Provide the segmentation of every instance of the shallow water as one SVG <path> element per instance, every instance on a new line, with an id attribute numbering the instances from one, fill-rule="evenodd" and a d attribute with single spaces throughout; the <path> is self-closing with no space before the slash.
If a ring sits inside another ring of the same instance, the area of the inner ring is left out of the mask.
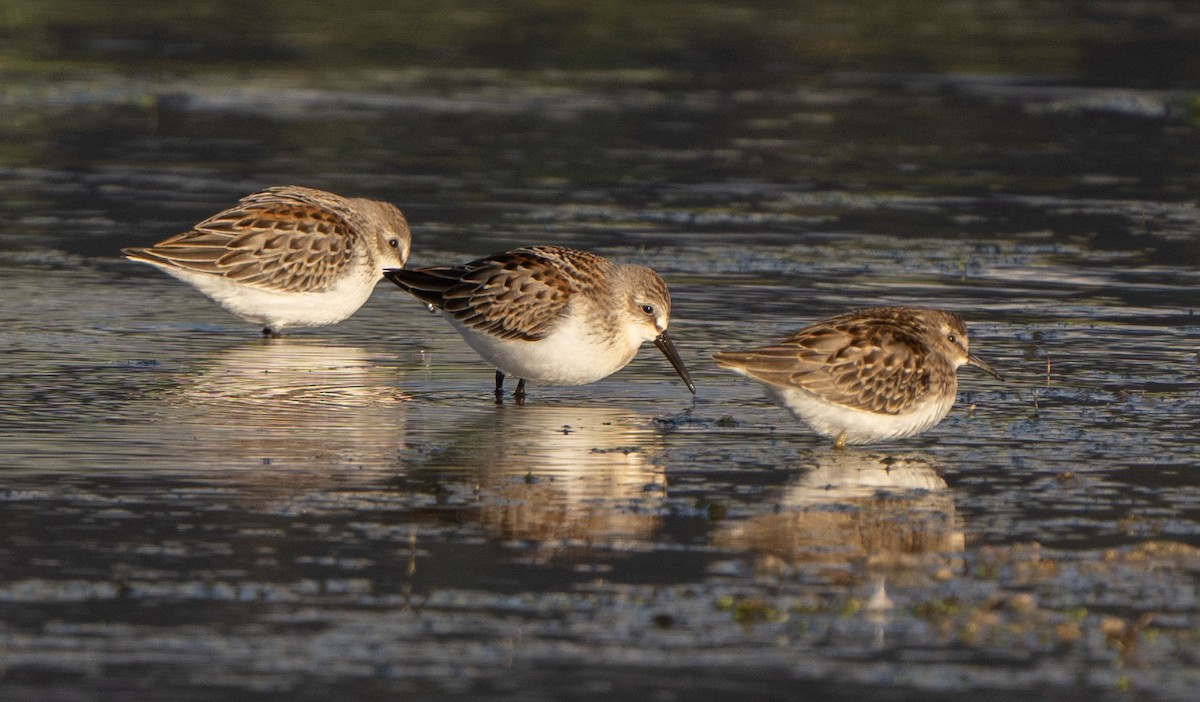
<path id="1" fill-rule="evenodd" d="M 353 688 L 362 698 L 603 699 L 853 698 L 994 699 L 1190 699 L 1200 684 L 1200 467 L 1200 348 L 1196 88 L 1152 59 L 1120 73 L 1097 58 L 1153 37 L 1168 57 L 1190 55 L 1192 14 L 1133 3 L 1143 14 L 1097 5 L 1066 43 L 1010 16 L 973 32 L 1026 49 L 1019 62 L 964 47 L 961 64 L 920 46 L 920 17 L 898 25 L 895 51 L 867 14 L 846 25 L 837 13 L 754 32 L 752 18 L 732 12 L 723 42 L 684 21 L 663 61 L 631 38 L 629 65 L 593 57 L 584 44 L 481 69 L 471 59 L 498 50 L 467 30 L 496 16 L 456 14 L 401 68 L 355 58 L 334 84 L 296 59 L 246 56 L 247 65 L 144 67 L 191 44 L 152 44 L 112 17 L 77 37 L 59 17 L 60 47 L 73 62 L 100 55 L 106 67 L 8 65 L 21 78 L 1 95 L 0 213 L 0 445 L 0 698 L 11 700 L 326 698 Z M 386 284 L 344 324 L 267 341 L 183 284 L 117 257 L 119 247 L 156 242 L 260 187 L 286 181 L 394 201 L 414 223 L 414 265 L 458 261 L 529 242 L 574 245 L 659 269 L 673 290 L 672 334 L 698 385 L 693 399 L 653 347 L 613 377 L 582 388 L 531 387 L 526 405 L 493 403 L 490 372 L 443 321 Z M 955 309 L 969 321 L 973 349 L 1006 375 L 1006 384 L 964 367 L 958 404 L 941 425 L 912 440 L 837 452 L 768 402 L 754 386 L 708 362 L 711 351 L 763 342 L 851 306 L 918 303 Z M 828 63 L 783 40 L 853 30 L 883 43 L 830 41 Z M 679 8 L 639 20 L 661 29 Z M 991 5 L 958 2 L 964 16 Z"/>

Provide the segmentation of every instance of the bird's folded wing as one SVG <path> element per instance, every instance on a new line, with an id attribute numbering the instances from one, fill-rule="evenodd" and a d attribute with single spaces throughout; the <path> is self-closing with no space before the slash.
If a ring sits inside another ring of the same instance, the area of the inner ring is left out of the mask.
<path id="1" fill-rule="evenodd" d="M 918 340 L 901 330 L 884 327 L 869 335 L 870 343 L 854 343 L 855 337 L 843 329 L 833 326 L 814 326 L 801 331 L 779 344 L 741 352 L 725 352 L 715 355 L 719 364 L 742 371 L 749 376 L 771 385 L 801 389 L 826 401 L 854 409 L 893 414 L 902 413 L 921 401 L 929 392 L 929 370 L 926 365 L 928 353 Z"/>
<path id="2" fill-rule="evenodd" d="M 238 283 L 281 292 L 322 292 L 332 287 L 344 270 L 352 264 L 354 255 L 354 230 L 344 216 L 325 207 L 288 198 L 265 197 L 276 193 L 269 191 L 248 196 L 236 206 L 211 217 L 185 232 L 149 248 L 124 250 L 130 257 L 194 272 L 220 275 Z"/>
<path id="3" fill-rule="evenodd" d="M 548 335 L 559 318 L 565 311 L 574 288 L 569 277 L 554 265 L 548 265 L 533 249 L 518 249 L 457 266 L 386 271 L 385 276 L 421 300 L 445 311 L 465 326 L 499 338 L 535 341 Z"/>

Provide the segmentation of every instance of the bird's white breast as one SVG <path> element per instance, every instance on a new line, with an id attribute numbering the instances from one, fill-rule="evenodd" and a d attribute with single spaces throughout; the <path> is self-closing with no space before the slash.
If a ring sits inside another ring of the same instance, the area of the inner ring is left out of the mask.
<path id="1" fill-rule="evenodd" d="M 473 349 L 492 365 L 506 374 L 538 384 L 553 385 L 582 385 L 604 378 L 627 365 L 636 354 L 641 342 L 631 346 L 628 338 L 617 339 L 610 345 L 600 338 L 587 325 L 583 316 L 577 314 L 564 317 L 551 334 L 541 340 L 533 341 L 502 339 L 465 326 L 449 315 L 445 315 Z"/>
<path id="2" fill-rule="evenodd" d="M 955 400 L 954 392 L 944 397 L 933 395 L 906 412 L 894 415 L 860 410 L 824 401 L 812 393 L 799 388 L 760 383 L 768 397 L 787 409 L 818 433 L 834 439 L 845 432 L 847 444 L 863 444 L 915 435 L 932 427 L 947 415 Z"/>
<path id="3" fill-rule="evenodd" d="M 367 270 L 350 269 L 340 276 L 333 287 L 323 292 L 280 292 L 243 284 L 218 275 L 195 272 L 157 264 L 161 270 L 191 285 L 240 318 L 278 330 L 288 327 L 322 326 L 337 323 L 349 317 L 366 302 L 380 277 Z"/>

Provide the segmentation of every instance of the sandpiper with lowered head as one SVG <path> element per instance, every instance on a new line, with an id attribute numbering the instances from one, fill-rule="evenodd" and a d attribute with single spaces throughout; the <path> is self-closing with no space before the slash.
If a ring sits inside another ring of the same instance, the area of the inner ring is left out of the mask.
<path id="1" fill-rule="evenodd" d="M 406 219 L 397 207 L 380 201 L 344 197 L 324 191 L 296 186 L 273 187 L 244 197 L 236 205 L 197 224 L 191 230 L 145 248 L 126 248 L 121 251 L 129 259 L 150 264 L 193 286 L 234 315 L 263 327 L 264 336 L 279 337 L 286 328 L 330 325 L 348 318 L 366 302 L 385 269 L 402 267 L 410 256 L 411 234 Z"/>
<path id="2" fill-rule="evenodd" d="M 957 396 L 957 369 L 963 365 L 975 366 L 1002 380 L 989 364 L 970 352 L 968 334 L 962 318 L 953 312 L 919 307 L 878 307 L 858 310 L 820 321 L 775 344 L 743 351 L 721 352 L 713 355 L 718 364 L 761 383 L 769 397 L 786 408 L 821 435 L 834 438 L 836 448 L 911 436 L 935 426 L 947 415 Z"/>
<path id="3" fill-rule="evenodd" d="M 441 311 L 472 348 L 497 369 L 495 391 L 498 400 L 502 397 L 505 374 L 520 378 L 513 397 L 523 401 L 526 381 L 548 385 L 577 386 L 599 380 L 628 365 L 645 341 L 652 341 L 665 355 L 690 391 L 696 393 L 690 375 L 667 333 L 671 309 L 670 293 L 661 277 L 649 267 L 615 263 L 591 252 L 556 246 L 530 246 L 496 254 L 460 265 L 388 270 L 384 276 L 420 300 Z"/>

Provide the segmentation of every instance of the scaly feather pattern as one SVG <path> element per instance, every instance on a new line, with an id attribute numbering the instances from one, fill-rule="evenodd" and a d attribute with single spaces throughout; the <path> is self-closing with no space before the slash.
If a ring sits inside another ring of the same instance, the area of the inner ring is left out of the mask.
<path id="1" fill-rule="evenodd" d="M 592 290 L 597 298 L 605 295 L 607 288 L 606 278 L 615 266 L 610 261 L 589 252 L 555 246 L 533 246 L 500 253 L 460 265 L 389 271 L 385 277 L 419 299 L 449 314 L 466 327 L 502 339 L 540 340 L 548 335 L 567 308 L 572 296 L 582 289 Z"/>

